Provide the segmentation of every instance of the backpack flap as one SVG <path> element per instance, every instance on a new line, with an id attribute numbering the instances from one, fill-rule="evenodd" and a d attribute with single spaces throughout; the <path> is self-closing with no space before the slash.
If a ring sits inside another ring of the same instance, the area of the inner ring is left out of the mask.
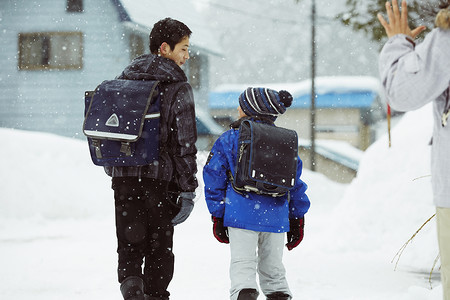
<path id="1" fill-rule="evenodd" d="M 252 179 L 263 184 L 267 184 L 281 187 L 289 189 L 295 185 L 295 180 L 297 168 L 298 152 L 298 137 L 295 131 L 266 124 L 260 123 L 253 123 L 253 127 L 251 149 L 251 154 L 252 158 L 248 167 L 248 171 Z"/>
<path id="2" fill-rule="evenodd" d="M 83 132 L 87 137 L 99 139 L 105 139 L 129 142 L 135 142 L 141 135 L 146 115 L 151 103 L 153 92 L 159 82 L 151 81 L 119 80 L 109 80 L 104 82 L 99 85 L 92 96 L 88 110 L 85 117 Z"/>
<path id="3" fill-rule="evenodd" d="M 94 164 L 104 166 L 129 166 L 144 165 L 157 159 L 157 155 L 159 128 L 159 96 L 158 81 L 141 81 L 116 79 L 102 82 L 94 92 L 85 92 L 85 119 L 83 127 L 83 132 L 88 138 L 91 154 Z"/>
<path id="4" fill-rule="evenodd" d="M 242 190 L 265 194 L 269 194 L 273 196 L 279 196 L 285 193 L 295 185 L 295 181 L 298 159 L 298 137 L 295 131 L 249 120 L 246 120 L 241 123 L 239 130 L 239 152 L 237 156 L 236 172 L 233 185 L 236 190 Z"/>

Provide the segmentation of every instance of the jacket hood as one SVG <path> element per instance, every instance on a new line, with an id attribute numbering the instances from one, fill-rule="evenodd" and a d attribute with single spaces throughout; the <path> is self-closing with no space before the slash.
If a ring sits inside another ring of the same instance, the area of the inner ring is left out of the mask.
<path id="1" fill-rule="evenodd" d="M 123 71 L 119 78 L 133 80 L 157 80 L 166 83 L 187 82 L 187 78 L 184 72 L 174 61 L 154 54 L 144 54 L 134 59 L 130 65 Z"/>

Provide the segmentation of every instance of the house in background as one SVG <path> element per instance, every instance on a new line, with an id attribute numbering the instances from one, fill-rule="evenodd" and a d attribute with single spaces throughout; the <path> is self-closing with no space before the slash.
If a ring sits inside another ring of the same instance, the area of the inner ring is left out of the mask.
<path id="1" fill-rule="evenodd" d="M 316 120 L 315 133 L 317 139 L 344 141 L 359 149 L 364 150 L 375 140 L 375 133 L 374 124 L 385 117 L 385 110 L 379 96 L 379 79 L 365 76 L 346 76 L 344 77 L 319 77 L 315 79 L 316 95 L 315 105 L 316 109 Z M 293 95 L 294 99 L 291 107 L 277 119 L 276 125 L 296 130 L 301 139 L 311 139 L 310 119 L 311 93 L 311 80 L 305 80 L 297 83 L 263 84 L 244 84 L 222 85 L 210 92 L 209 101 L 210 112 L 222 126 L 228 126 L 231 120 L 237 118 L 238 96 L 248 87 L 265 87 L 277 90 L 287 90 Z"/>
<path id="2" fill-rule="evenodd" d="M 207 25 L 194 2 L 189 0 L 157 1 L 137 0 L 3 0 L 0 3 L 0 43 L 2 51 L 0 55 L 0 90 L 0 127 L 5 127 L 49 132 L 71 137 L 85 138 L 81 132 L 84 107 L 84 91 L 93 89 L 104 80 L 114 78 L 137 56 L 148 52 L 149 34 L 154 23 L 166 17 L 171 17 L 183 21 L 192 31 L 190 53 L 191 57 L 183 68 L 193 88 L 198 111 L 207 106 L 209 84 L 208 77 L 209 62 L 207 58 L 211 55 L 220 55 L 219 44 L 208 30 Z M 206 133 L 220 134 L 221 129 L 206 113 L 199 113 L 199 134 Z"/>
<path id="3" fill-rule="evenodd" d="M 360 159 L 364 150 L 376 140 L 377 122 L 385 118 L 385 109 L 380 100 L 378 79 L 371 77 L 357 76 L 355 77 L 318 77 L 315 82 L 316 92 L 315 159 L 315 170 L 338 182 L 345 183 L 351 182 L 357 173 Z M 209 104 L 211 114 L 225 129 L 237 117 L 238 97 L 247 87 L 266 87 L 278 90 L 287 90 L 293 95 L 294 99 L 291 107 L 282 115 L 277 118 L 276 125 L 296 130 L 299 136 L 299 154 L 303 161 L 303 165 L 307 168 L 311 167 L 311 122 L 311 80 L 306 80 L 298 83 L 268 84 L 244 84 L 222 85 L 211 91 Z"/>

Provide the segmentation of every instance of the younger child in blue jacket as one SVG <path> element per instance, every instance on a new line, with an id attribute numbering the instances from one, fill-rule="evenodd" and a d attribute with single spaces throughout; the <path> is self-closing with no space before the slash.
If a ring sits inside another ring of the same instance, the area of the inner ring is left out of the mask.
<path id="1" fill-rule="evenodd" d="M 265 88 L 248 88 L 240 95 L 238 111 L 240 119 L 231 125 L 231 129 L 220 136 L 213 146 L 203 171 L 203 176 L 205 187 L 205 198 L 214 223 L 213 232 L 216 239 L 222 243 L 230 243 L 231 256 L 230 273 L 231 284 L 230 299 L 235 300 L 256 300 L 259 294 L 256 278 L 258 272 L 260 289 L 268 299 L 275 299 L 286 300 L 291 299 L 292 295 L 285 277 L 285 269 L 282 262 L 284 243 L 284 233 L 287 232 L 287 249 L 292 250 L 303 240 L 304 214 L 308 211 L 310 204 L 308 197 L 305 193 L 307 186 L 300 178 L 302 171 L 302 161 L 298 158 L 297 172 L 295 185 L 286 195 L 277 197 L 249 192 L 236 192 L 232 186 L 227 173 L 231 172 L 234 178 L 238 148 L 239 124 L 246 119 L 273 124 L 279 114 L 283 114 L 292 103 L 292 95 L 286 91 L 279 92 Z"/>

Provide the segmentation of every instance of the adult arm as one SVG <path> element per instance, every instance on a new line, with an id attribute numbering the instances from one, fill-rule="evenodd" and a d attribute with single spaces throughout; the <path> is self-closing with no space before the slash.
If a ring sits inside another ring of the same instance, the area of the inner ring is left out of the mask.
<path id="1" fill-rule="evenodd" d="M 381 15 L 377 16 L 385 29 L 389 39 L 382 49 L 379 59 L 379 70 L 384 91 L 388 103 L 395 109 L 401 111 L 407 111 L 416 109 L 437 98 L 448 86 L 450 64 L 448 51 L 449 43 L 449 33 L 439 29 L 434 30 L 426 36 L 425 41 L 416 47 L 413 39 L 426 28 L 422 26 L 410 31 L 407 21 L 407 11 L 406 2 L 402 0 L 402 11 L 400 15 L 396 0 L 393 0 L 393 8 L 387 1 L 386 5 L 389 21 L 388 24 Z"/>

